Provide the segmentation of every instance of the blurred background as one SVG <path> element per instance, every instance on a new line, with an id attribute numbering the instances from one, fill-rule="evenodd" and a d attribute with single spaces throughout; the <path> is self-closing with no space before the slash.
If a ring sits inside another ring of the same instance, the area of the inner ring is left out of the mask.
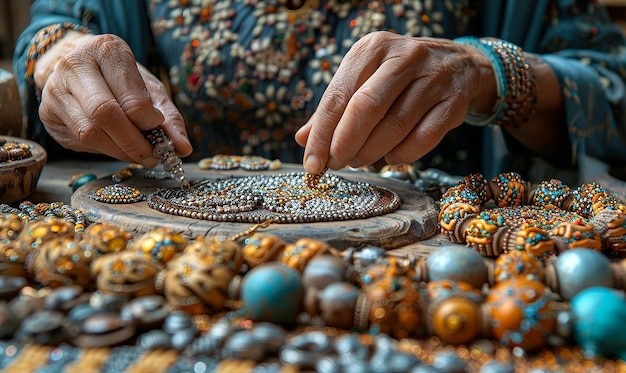
<path id="1" fill-rule="evenodd" d="M 0 0 L 0 67 L 10 71 L 10 61 L 14 46 L 15 41 L 23 28 L 27 25 L 29 18 L 28 9 L 34 0 Z M 608 7 L 614 21 L 619 24 L 626 30 L 626 0 L 601 0 Z M 128 0 L 131 1 L 144 1 L 142 0 Z"/>
<path id="2" fill-rule="evenodd" d="M 0 0 L 0 68 L 11 71 L 11 58 L 15 44 L 15 41 L 24 27 L 28 24 L 29 18 L 29 8 L 34 0 Z"/>
<path id="3" fill-rule="evenodd" d="M 16 40 L 23 28 L 27 25 L 29 18 L 29 8 L 34 0 L 0 0 L 0 68 L 11 71 L 10 62 Z M 601 0 L 609 9 L 613 20 L 626 30 L 626 0 Z M 145 1 L 143 0 L 127 0 L 130 1 Z"/>

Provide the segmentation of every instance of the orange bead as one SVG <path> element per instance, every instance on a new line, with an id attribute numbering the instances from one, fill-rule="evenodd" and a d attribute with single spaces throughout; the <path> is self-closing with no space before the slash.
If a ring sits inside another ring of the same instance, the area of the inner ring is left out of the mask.
<path id="1" fill-rule="evenodd" d="M 545 346 L 547 337 L 553 332 L 556 325 L 556 313 L 552 309 L 552 292 L 542 283 L 521 277 L 515 277 L 503 282 L 498 283 L 488 292 L 485 303 L 491 309 L 491 332 L 502 343 L 511 347 L 521 347 L 528 351 L 535 351 Z"/>
<path id="2" fill-rule="evenodd" d="M 432 332 L 439 338 L 447 343 L 455 345 L 470 343 L 480 335 L 482 322 L 481 323 L 480 309 L 476 303 L 468 299 L 459 297 L 457 298 L 451 298 L 444 301 L 437 305 L 431 314 Z"/>
<path id="3" fill-rule="evenodd" d="M 495 261 L 494 274 L 495 282 L 501 282 L 511 278 L 520 276 L 529 278 L 530 279 L 543 282 L 544 276 L 544 270 L 542 262 L 536 257 L 525 251 L 519 250 L 514 250 L 499 256 Z"/>

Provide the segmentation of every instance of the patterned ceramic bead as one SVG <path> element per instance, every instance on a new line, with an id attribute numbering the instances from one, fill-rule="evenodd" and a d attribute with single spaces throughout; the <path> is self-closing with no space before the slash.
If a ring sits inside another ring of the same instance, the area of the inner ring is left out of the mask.
<path id="1" fill-rule="evenodd" d="M 139 254 L 148 256 L 153 260 L 159 261 L 164 264 L 165 264 L 179 253 L 183 251 L 187 245 L 187 241 L 181 234 L 164 227 L 159 227 L 138 237 L 132 242 L 131 249 L 136 250 Z"/>
<path id="2" fill-rule="evenodd" d="M 48 240 L 41 244 L 38 250 L 34 250 L 29 256 L 26 265 L 27 270 L 31 277 L 40 284 L 54 288 L 66 285 L 78 285 L 84 288 L 90 288 L 92 281 L 89 267 L 95 256 L 92 252 L 84 250 L 78 245 L 72 237 L 64 236 Z"/>
<path id="3" fill-rule="evenodd" d="M 362 293 L 357 301 L 357 307 L 355 313 L 356 327 L 363 329 L 369 328 L 373 333 L 384 333 L 392 335 L 397 338 L 405 338 L 416 334 L 423 319 L 420 301 L 421 297 L 419 290 L 419 284 L 415 281 L 416 273 L 412 268 L 402 264 L 401 258 L 388 257 L 383 261 L 370 265 L 367 269 L 366 273 L 361 276 L 362 288 Z"/>
<path id="4" fill-rule="evenodd" d="M 543 181 L 538 184 L 532 194 L 532 204 L 539 206 L 544 206 L 553 205 L 557 207 L 562 208 L 565 200 L 569 198 L 571 194 L 571 188 L 563 183 L 562 181 L 556 179 L 552 179 L 548 181 Z"/>
<path id="5" fill-rule="evenodd" d="M 456 234 L 457 228 L 464 219 L 470 219 L 477 215 L 480 211 L 480 209 L 467 203 L 458 202 L 450 204 L 444 209 L 442 208 L 439 215 L 439 223 L 442 233 L 445 234 L 450 241 L 458 243 L 465 242 L 465 234 Z"/>
<path id="6" fill-rule="evenodd" d="M 19 278 L 25 278 L 26 272 L 24 265 L 26 258 L 31 251 L 29 248 L 24 248 L 16 242 L 21 233 L 23 228 L 27 226 L 28 222 L 15 213 L 4 213 L 0 219 L 0 275 Z M 6 288 L 9 289 L 8 285 Z"/>
<path id="7" fill-rule="evenodd" d="M 23 229 L 18 239 L 18 244 L 26 248 L 37 249 L 42 242 L 55 237 L 65 236 L 74 237 L 75 235 L 74 225 L 64 219 L 55 217 L 47 217 L 43 219 L 29 222 L 28 226 Z"/>
<path id="8" fill-rule="evenodd" d="M 560 224 L 551 231 L 552 239 L 562 241 L 565 246 L 569 249 L 588 248 L 592 248 L 595 250 L 600 251 L 602 247 L 599 235 L 594 230 L 594 225 L 590 223 L 578 222 L 565 222 Z"/>
<path id="9" fill-rule="evenodd" d="M 458 298 L 450 298 L 440 302 L 434 308 L 429 315 L 430 334 L 438 336 L 442 341 L 454 345 L 470 343 L 481 335 L 482 329 L 482 323 L 480 306 L 476 303 L 466 298 L 456 297 Z"/>
<path id="10" fill-rule="evenodd" d="M 554 253 L 555 249 L 555 245 L 549 232 L 544 229 L 535 226 L 531 224 L 522 224 L 521 226 L 509 227 L 504 239 L 502 246 L 507 249 L 503 252 L 512 251 L 518 251 L 522 250 L 536 257 L 540 257 Z"/>
<path id="11" fill-rule="evenodd" d="M 144 255 L 139 255 L 134 251 L 122 251 L 122 252 L 99 256 L 92 262 L 91 269 L 92 276 L 95 280 L 97 289 L 104 293 L 121 294 L 130 298 L 146 295 L 152 295 L 157 294 L 154 282 L 155 276 L 163 267 L 162 263 Z"/>
<path id="12" fill-rule="evenodd" d="M 284 249 L 280 261 L 284 264 L 290 267 L 298 270 L 302 272 L 310 260 L 315 256 L 329 251 L 331 247 L 326 242 L 308 238 L 302 238 L 291 244 L 287 244 Z"/>
<path id="13" fill-rule="evenodd" d="M 603 251 L 610 253 L 619 253 L 626 250 L 626 214 L 616 209 L 604 209 L 595 214 L 592 220 L 594 227 L 594 231 L 597 232 L 601 239 L 603 244 Z"/>
<path id="14" fill-rule="evenodd" d="M 30 253 L 39 249 L 45 243 L 54 239 L 66 237 L 73 242 L 75 235 L 74 224 L 68 222 L 63 219 L 55 217 L 47 217 L 43 219 L 25 222 L 16 239 L 12 240 L 0 240 L 0 273 L 5 275 L 22 276 L 26 276 L 26 272 L 25 266 Z"/>
<path id="15" fill-rule="evenodd" d="M 209 314 L 224 310 L 227 306 L 226 302 L 228 295 L 229 285 L 238 271 L 242 262 L 238 243 L 231 242 L 231 244 L 225 243 L 219 243 L 215 249 L 198 252 L 191 250 L 185 251 L 167 263 L 166 267 L 158 276 L 156 280 L 156 287 L 163 292 L 171 308 L 185 311 L 194 315 Z"/>
<path id="16" fill-rule="evenodd" d="M 494 245 L 494 238 L 496 237 L 496 233 L 506 224 L 504 218 L 499 214 L 483 211 L 478 214 L 476 218 L 470 219 L 465 230 L 465 241 L 477 252 L 484 256 L 495 256 L 501 253 Z"/>
<path id="17" fill-rule="evenodd" d="M 8 243 L 8 241 L 16 239 L 19 235 L 23 228 L 26 224 L 26 221 L 22 219 L 16 214 L 7 213 L 0 216 L 0 247 Z"/>
<path id="18" fill-rule="evenodd" d="M 244 262 L 251 268 L 263 263 L 278 259 L 282 254 L 286 244 L 281 238 L 275 235 L 258 233 L 253 233 L 253 234 L 245 238 L 242 253 Z"/>
<path id="19" fill-rule="evenodd" d="M 92 251 L 96 255 L 118 252 L 126 250 L 129 241 L 133 238 L 133 234 L 113 224 L 104 222 L 102 223 L 95 223 L 86 228 L 81 238 L 80 243 L 83 250 Z"/>
<path id="20" fill-rule="evenodd" d="M 196 255 L 203 263 L 221 265 L 235 273 L 239 272 L 243 263 L 242 250 L 241 246 L 236 242 L 232 240 L 226 240 L 206 238 L 201 236 L 198 236 L 187 244 L 183 252 Z"/>
<path id="21" fill-rule="evenodd" d="M 466 283 L 443 280 L 441 281 L 429 282 L 427 286 L 428 302 L 427 326 L 430 334 L 435 335 L 445 342 L 453 345 L 466 344 L 477 338 L 482 332 L 482 316 L 480 305 L 484 298 L 479 290 Z"/>
<path id="22" fill-rule="evenodd" d="M 554 333 L 556 322 L 556 313 L 553 309 L 551 302 L 555 300 L 555 295 L 542 283 L 521 277 L 515 277 L 497 284 L 489 290 L 486 297 L 485 304 L 488 308 L 490 318 L 488 328 L 495 338 L 500 341 L 503 345 L 511 347 L 521 347 L 527 351 L 537 351 L 546 345 L 548 336 Z"/>
<path id="23" fill-rule="evenodd" d="M 524 204 L 525 200 L 525 193 L 527 189 L 527 184 L 518 173 L 511 172 L 509 173 L 502 173 L 498 175 L 491 180 L 490 186 L 494 193 L 493 197 L 498 207 L 517 206 Z"/>
<path id="24" fill-rule="evenodd" d="M 523 250 L 513 250 L 500 256 L 495 260 L 493 272 L 494 280 L 495 283 L 501 282 L 516 277 L 524 277 L 536 281 L 543 282 L 545 277 L 543 263 L 535 256 Z"/>

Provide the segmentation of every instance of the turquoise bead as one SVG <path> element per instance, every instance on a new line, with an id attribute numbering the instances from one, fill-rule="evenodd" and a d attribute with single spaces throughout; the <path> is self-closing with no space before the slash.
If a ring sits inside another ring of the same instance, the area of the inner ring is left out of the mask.
<path id="1" fill-rule="evenodd" d="M 71 183 L 71 187 L 73 192 L 74 192 L 79 188 L 85 184 L 89 182 L 97 179 L 97 176 L 94 174 L 86 174 L 77 178 Z"/>
<path id="2" fill-rule="evenodd" d="M 475 288 L 479 289 L 488 281 L 488 271 L 482 256 L 477 252 L 470 248 L 459 244 L 449 244 L 442 247 L 429 255 L 426 261 L 428 272 L 429 281 L 434 281 L 449 280 L 457 282 L 461 281 L 469 284 Z"/>
<path id="3" fill-rule="evenodd" d="M 626 360 L 626 313 L 626 298 L 624 293 L 615 289 L 599 286 L 586 288 L 571 299 L 571 310 L 573 318 L 573 334 L 574 342 L 582 347 L 587 358 L 592 358 L 599 355 L 611 358 L 618 358 L 622 360 Z"/>
<path id="4" fill-rule="evenodd" d="M 582 248 L 569 250 L 559 254 L 554 264 L 558 281 L 559 289 L 559 293 L 564 300 L 571 300 L 576 294 L 585 289 L 594 286 L 603 286 L 611 288 L 614 287 L 613 273 L 609 259 L 603 254 L 595 250 Z"/>
<path id="5" fill-rule="evenodd" d="M 245 315 L 254 321 L 261 321 L 270 322 L 286 326 L 290 326 L 296 323 L 296 319 L 301 309 L 304 291 L 300 273 L 294 269 L 278 262 L 269 262 L 256 267 L 249 271 L 243 278 L 240 290 L 243 310 Z"/>

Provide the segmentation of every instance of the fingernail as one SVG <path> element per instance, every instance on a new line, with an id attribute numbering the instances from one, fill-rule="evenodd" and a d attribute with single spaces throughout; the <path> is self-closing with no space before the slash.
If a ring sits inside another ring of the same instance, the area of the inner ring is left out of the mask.
<path id="1" fill-rule="evenodd" d="M 317 174 L 321 172 L 323 167 L 322 164 L 321 160 L 317 156 L 313 154 L 308 154 L 305 158 L 303 166 L 304 166 L 305 171 L 311 174 Z"/>
<path id="2" fill-rule="evenodd" d="M 142 162 L 142 165 L 146 168 L 155 168 L 159 163 L 159 159 L 152 157 L 147 157 L 149 158 L 145 158 Z"/>

